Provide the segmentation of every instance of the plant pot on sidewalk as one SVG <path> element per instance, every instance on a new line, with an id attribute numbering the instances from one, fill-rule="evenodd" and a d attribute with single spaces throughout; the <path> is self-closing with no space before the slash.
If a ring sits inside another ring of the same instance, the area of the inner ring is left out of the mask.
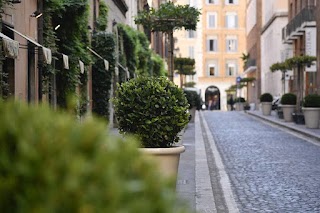
<path id="1" fill-rule="evenodd" d="M 195 122 L 195 117 L 197 108 L 196 107 L 192 107 L 194 108 L 189 109 L 190 117 L 190 121 L 188 122 L 193 123 Z"/>
<path id="2" fill-rule="evenodd" d="M 320 112 L 320 108 L 304 107 L 302 109 L 304 116 L 305 120 L 305 124 L 307 128 L 315 129 L 319 128 L 319 122 Z"/>
<path id="3" fill-rule="evenodd" d="M 265 116 L 270 116 L 271 114 L 272 106 L 273 96 L 269 93 L 263 93 L 260 97 L 260 101 L 262 110 L 262 114 Z"/>
<path id="4" fill-rule="evenodd" d="M 119 124 L 120 133 L 127 135 L 133 135 L 139 139 L 142 152 L 147 152 L 147 158 L 152 154 L 153 161 L 160 170 L 163 169 L 160 173 L 175 178 L 177 172 L 180 155 L 185 149 L 184 145 L 177 148 L 176 143 L 180 142 L 181 132 L 189 122 L 189 116 L 188 109 L 190 105 L 182 89 L 178 88 L 173 82 L 164 77 L 154 78 L 156 77 L 145 77 L 141 76 L 123 83 L 119 86 L 116 92 L 116 96 L 113 100 L 115 108 L 115 114 Z M 168 155 L 172 153 L 176 156 Z M 165 156 L 165 161 L 161 158 Z M 169 161 L 169 159 L 174 161 Z"/>
<path id="5" fill-rule="evenodd" d="M 305 123 L 307 128 L 313 128 L 311 129 L 319 128 L 320 109 L 320 95 L 316 94 L 310 94 L 306 96 L 305 96 L 302 109 L 305 119 Z"/>
<path id="6" fill-rule="evenodd" d="M 282 95 L 281 100 L 281 109 L 282 107 L 285 122 L 292 122 L 293 120 L 293 118 L 292 114 L 295 110 L 296 107 L 297 97 L 295 94 L 291 93 L 286 93 Z"/>
<path id="7" fill-rule="evenodd" d="M 172 178 L 170 179 L 176 180 L 177 177 L 178 167 L 180 159 L 180 154 L 184 152 L 186 147 L 182 146 L 172 146 L 174 147 L 166 148 L 140 148 L 141 152 L 145 154 L 150 156 L 152 160 L 156 163 L 158 168 L 165 177 Z"/>
<path id="8" fill-rule="evenodd" d="M 293 121 L 293 117 L 292 114 L 295 110 L 296 106 L 294 105 L 281 105 L 281 106 L 283 113 L 283 117 L 285 122 L 291 122 Z"/>
<path id="9" fill-rule="evenodd" d="M 272 106 L 272 102 L 262 102 L 261 105 L 262 110 L 262 114 L 265 116 L 270 116 L 271 114 Z"/>

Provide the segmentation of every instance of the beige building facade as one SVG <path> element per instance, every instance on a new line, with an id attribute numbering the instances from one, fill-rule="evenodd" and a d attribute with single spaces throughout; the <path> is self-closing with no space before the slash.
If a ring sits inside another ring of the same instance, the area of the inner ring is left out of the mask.
<path id="1" fill-rule="evenodd" d="M 243 63 L 241 59 L 242 54 L 246 49 L 246 36 L 245 32 L 246 20 L 246 0 L 203 0 L 201 1 L 189 1 L 190 5 L 199 8 L 201 11 L 200 21 L 195 32 L 183 31 L 174 33 L 177 40 L 175 47 L 179 51 L 176 51 L 176 56 L 195 58 L 196 64 L 196 74 L 193 79 L 196 83 L 195 87 L 201 90 L 201 95 L 208 109 L 211 102 L 215 102 L 214 109 L 227 110 L 227 103 L 228 95 L 226 91 L 229 87 L 236 84 L 236 78 L 241 76 L 243 72 Z M 245 97 L 245 91 L 239 91 L 238 96 Z M 238 94 L 233 94 L 234 98 Z"/>
<path id="2" fill-rule="evenodd" d="M 39 48 L 38 43 L 38 33 L 37 28 L 38 20 L 34 12 L 37 11 L 37 0 L 32 0 L 28 1 L 22 1 L 11 6 L 5 5 L 3 14 L 2 15 L 2 35 L 9 37 L 7 38 L 1 38 L 4 40 L 9 41 L 7 40 L 18 42 L 18 54 L 10 57 L 6 57 L 3 64 L 3 71 L 8 74 L 8 78 L 5 80 L 9 87 L 7 92 L 3 91 L 5 96 L 13 97 L 23 101 L 38 102 L 39 96 L 39 81 L 38 55 Z"/>

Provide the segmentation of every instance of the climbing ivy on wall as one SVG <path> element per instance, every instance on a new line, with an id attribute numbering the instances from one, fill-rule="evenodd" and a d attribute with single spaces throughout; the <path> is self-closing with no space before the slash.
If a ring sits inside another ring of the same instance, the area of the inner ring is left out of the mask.
<path id="1" fill-rule="evenodd" d="M 109 70 L 107 71 L 104 65 L 104 61 L 98 58 L 96 60 L 92 67 L 92 84 L 93 92 L 92 90 L 93 106 L 93 112 L 98 115 L 108 120 L 109 116 L 109 101 L 112 78 L 112 74 L 115 70 L 115 36 L 111 33 L 103 32 L 99 32 L 94 34 L 92 42 L 92 47 L 105 59 L 109 62 Z"/>
<path id="2" fill-rule="evenodd" d="M 44 20 L 44 37 L 45 45 L 54 49 L 58 55 L 62 53 L 69 56 L 69 70 L 56 70 L 57 86 L 57 101 L 59 106 L 66 107 L 67 97 L 71 94 L 75 94 L 77 86 L 80 85 L 80 102 L 83 106 L 87 104 L 86 95 L 87 73 L 88 71 L 86 67 L 84 74 L 80 74 L 79 60 L 83 61 L 85 65 L 89 65 L 91 62 L 91 56 L 87 49 L 89 45 L 89 32 L 88 28 L 89 8 L 89 0 L 46 0 L 44 6 L 45 15 Z M 60 24 L 60 27 L 56 30 L 53 29 Z M 79 109 L 84 109 L 81 105 Z"/>
<path id="3" fill-rule="evenodd" d="M 164 72 L 160 71 L 163 68 L 161 64 L 153 64 L 156 63 L 160 63 L 164 61 L 158 60 L 152 51 L 149 47 L 150 43 L 147 38 L 145 34 L 128 26 L 128 25 L 119 24 L 118 26 L 120 41 L 123 42 L 120 46 L 120 53 L 124 54 L 120 56 L 120 63 L 123 65 L 128 67 L 130 73 L 130 77 L 134 77 L 134 74 L 141 75 L 151 76 L 151 75 L 155 76 L 159 76 L 164 74 Z M 126 48 L 121 49 L 121 45 Z"/>
<path id="4" fill-rule="evenodd" d="M 99 15 L 96 22 L 96 27 L 97 31 L 105 31 L 107 27 L 108 21 L 107 16 L 108 18 L 108 8 L 104 1 L 99 1 Z"/>
<path id="5" fill-rule="evenodd" d="M 3 69 L 3 62 L 5 59 L 3 50 L 2 46 L 2 42 L 0 42 L 0 98 L 5 99 L 8 97 L 9 90 L 8 77 L 8 73 L 6 73 Z M 2 19 L 3 9 L 5 5 L 9 5 L 11 4 L 9 0 L 0 0 L 0 33 L 2 30 Z"/>

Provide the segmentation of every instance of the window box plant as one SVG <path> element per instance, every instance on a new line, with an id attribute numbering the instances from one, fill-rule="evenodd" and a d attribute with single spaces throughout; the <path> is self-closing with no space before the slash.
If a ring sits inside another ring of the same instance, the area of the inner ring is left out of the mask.
<path id="1" fill-rule="evenodd" d="M 263 93 L 260 97 L 260 101 L 262 110 L 262 114 L 266 116 L 269 116 L 271 114 L 272 106 L 273 96 L 269 93 Z"/>
<path id="2" fill-rule="evenodd" d="M 180 156 L 180 153 L 184 152 L 185 148 L 183 145 L 175 145 L 179 140 L 179 134 L 189 121 L 188 104 L 187 100 L 182 89 L 178 88 L 175 84 L 164 77 L 155 78 L 153 77 L 138 77 L 121 84 L 116 92 L 116 96 L 113 100 L 115 109 L 115 113 L 118 123 L 120 133 L 126 135 L 133 135 L 139 139 L 141 143 L 141 151 L 154 155 L 155 161 L 159 163 L 159 168 L 163 170 L 163 174 L 171 177 L 176 178 Z M 168 162 L 168 157 L 174 160 L 174 162 Z M 174 153 L 174 157 L 168 155 Z M 164 157 L 167 159 L 158 159 Z"/>
<path id="3" fill-rule="evenodd" d="M 306 96 L 305 96 L 302 109 L 305 121 L 305 124 L 307 128 L 313 128 L 311 129 L 318 128 L 319 128 L 320 109 L 320 95 L 316 94 L 310 94 Z"/>
<path id="4" fill-rule="evenodd" d="M 281 108 L 283 112 L 283 117 L 285 122 L 292 122 L 293 120 L 292 114 L 295 110 L 296 107 L 297 97 L 295 94 L 291 93 L 286 93 L 282 95 L 280 103 L 281 103 Z"/>

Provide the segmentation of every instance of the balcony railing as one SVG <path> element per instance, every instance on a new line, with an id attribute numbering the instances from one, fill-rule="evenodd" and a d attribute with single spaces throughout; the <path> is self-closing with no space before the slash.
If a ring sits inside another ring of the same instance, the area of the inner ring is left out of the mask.
<path id="1" fill-rule="evenodd" d="M 283 28 L 282 34 L 283 39 L 285 39 L 293 33 L 295 32 L 305 24 L 309 22 L 312 22 L 316 20 L 315 15 L 315 6 L 308 6 L 301 10 L 299 14 L 298 14 L 287 24 L 285 28 Z"/>

